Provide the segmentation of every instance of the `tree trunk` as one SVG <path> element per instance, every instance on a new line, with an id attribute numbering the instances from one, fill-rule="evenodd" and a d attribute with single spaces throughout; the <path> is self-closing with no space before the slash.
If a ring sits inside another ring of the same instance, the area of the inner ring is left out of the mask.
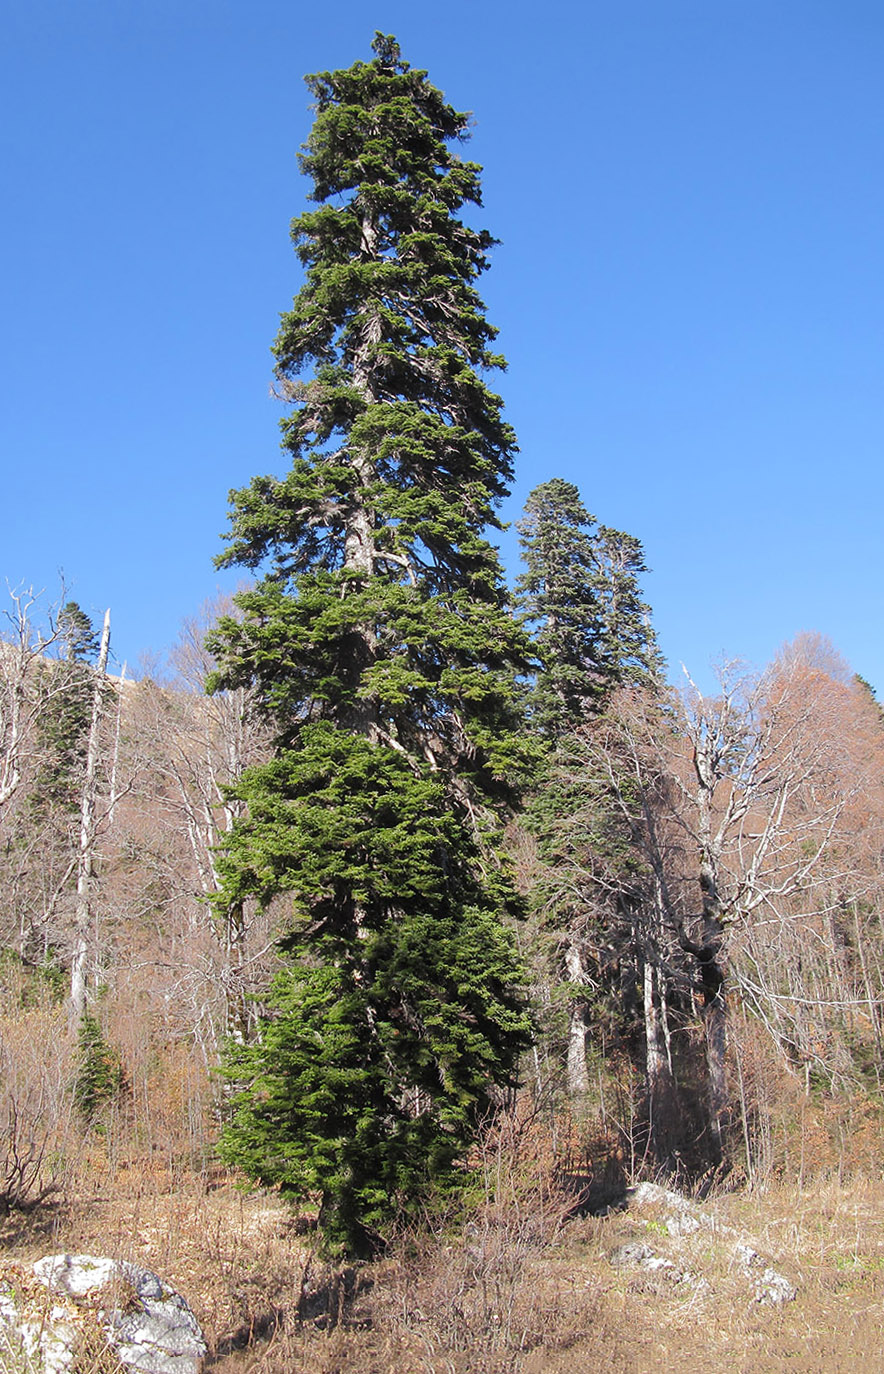
<path id="1" fill-rule="evenodd" d="M 698 962 L 704 997 L 703 1019 L 705 1028 L 710 1127 L 716 1164 L 726 1158 L 728 1103 L 726 1067 L 727 1037 L 726 974 L 723 952 L 725 943 L 725 925 L 719 886 L 722 847 L 725 827 L 720 821 L 717 827 L 713 821 L 715 792 L 722 766 L 717 753 L 720 743 L 716 732 L 710 732 L 694 741 L 694 766 L 698 784 L 696 795 L 697 817 L 697 837 L 699 845 L 699 881 L 702 903 L 702 934 L 699 944 L 686 939 L 682 928 L 679 939 L 683 948 L 694 955 Z"/>
<path id="2" fill-rule="evenodd" d="M 680 946 L 696 958 L 703 987 L 703 1020 L 705 1033 L 708 1092 L 709 1122 L 716 1164 L 727 1156 L 726 1131 L 729 1105 L 726 1069 L 727 1039 L 727 1008 L 725 990 L 725 966 L 720 956 L 725 932 L 720 915 L 711 914 L 708 907 L 704 919 L 702 944 L 688 939 L 682 926 L 679 931 Z"/>
<path id="3" fill-rule="evenodd" d="M 586 1003 L 581 991 L 570 1001 L 567 1058 L 567 1081 L 569 1096 L 580 1097 L 585 1095 L 589 1087 L 586 1057 Z M 582 989 L 584 981 L 583 965 L 579 944 L 572 942 L 566 947 L 565 964 L 568 980 L 575 989 Z"/>
<path id="4" fill-rule="evenodd" d="M 246 923 L 243 901 L 232 904 L 225 916 L 224 941 L 226 958 L 224 980 L 225 1034 L 237 1043 L 244 1044 L 249 1040 L 250 1024 L 249 1003 L 247 998 L 244 965 L 244 946 L 246 935 Z"/>
<path id="5" fill-rule="evenodd" d="M 105 614 L 94 684 L 91 719 L 81 801 L 81 817 L 77 875 L 77 889 L 70 997 L 72 1019 L 78 1023 L 86 1013 L 86 966 L 92 913 L 91 892 L 94 866 L 95 818 L 95 777 L 97 767 L 103 691 L 106 674 L 110 635 L 110 609 Z"/>
<path id="6" fill-rule="evenodd" d="M 704 1012 L 707 1069 L 709 1082 L 710 1126 L 718 1163 L 727 1157 L 727 1142 L 728 1096 L 726 1066 L 727 1040 L 727 1014 L 723 991 L 706 1005 Z"/>
<path id="7" fill-rule="evenodd" d="M 700 883 L 703 900 L 703 943 L 697 955 L 704 992 L 704 1020 L 706 1040 L 706 1054 L 709 1089 L 710 1123 L 715 1150 L 719 1161 L 724 1159 L 727 1153 L 726 1129 L 728 1112 L 728 1098 L 726 1068 L 727 1038 L 727 1012 L 725 988 L 725 968 L 721 954 L 725 935 L 714 864 L 704 858 L 700 870 Z"/>
<path id="8" fill-rule="evenodd" d="M 652 1152 L 657 1163 L 669 1164 L 680 1139 L 679 1122 L 680 1116 L 676 1089 L 669 1052 L 664 995 L 659 969 L 652 958 L 645 957 L 643 963 L 643 1002 L 646 1056 L 646 1080 L 648 1124 Z"/>

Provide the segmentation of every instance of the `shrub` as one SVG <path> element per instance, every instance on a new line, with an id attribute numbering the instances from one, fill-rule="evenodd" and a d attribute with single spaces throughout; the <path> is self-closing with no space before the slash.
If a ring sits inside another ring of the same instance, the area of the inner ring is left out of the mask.
<path id="1" fill-rule="evenodd" d="M 64 1173 L 67 1147 L 71 1138 L 71 1082 L 73 1045 L 65 1011 L 46 998 L 38 1007 L 14 1007 L 0 1018 L 0 1212 L 33 1207 L 59 1188 Z"/>

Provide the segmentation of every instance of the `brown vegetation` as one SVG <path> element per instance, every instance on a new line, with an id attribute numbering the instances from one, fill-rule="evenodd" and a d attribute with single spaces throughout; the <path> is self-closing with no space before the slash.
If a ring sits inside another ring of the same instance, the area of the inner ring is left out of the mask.
<path id="1" fill-rule="evenodd" d="M 0 660 L 0 724 L 19 711 L 0 839 L 0 1242 L 5 1253 L 23 1258 L 63 1248 L 127 1258 L 169 1275 L 198 1312 L 218 1371 L 521 1371 L 666 1369 L 689 1353 L 694 1370 L 855 1369 L 854 1351 L 879 1349 L 883 1282 L 882 1104 L 884 727 L 877 704 L 816 641 L 791 647 L 760 682 L 725 681 L 720 699 L 688 698 L 664 719 L 634 692 L 584 734 L 569 783 L 601 778 L 637 857 L 627 903 L 615 859 L 571 849 L 559 875 L 568 892 L 572 924 L 550 930 L 544 912 L 519 935 L 532 964 L 541 1035 L 526 1065 L 520 1101 L 485 1132 L 464 1208 L 427 1213 L 424 1226 L 393 1237 L 383 1260 L 353 1269 L 331 1269 L 319 1259 L 311 1218 L 292 1215 L 274 1194 L 242 1194 L 214 1160 L 225 1095 L 214 1071 L 224 1034 L 247 1038 L 285 910 L 213 912 L 206 899 L 216 887 L 215 848 L 236 815 L 223 786 L 266 750 L 266 736 L 244 692 L 207 701 L 198 688 L 207 668 L 199 627 L 191 627 L 176 656 L 177 678 L 116 686 L 106 699 L 95 777 L 95 860 L 85 966 L 93 1039 L 85 1042 L 67 1007 L 77 937 L 77 775 L 35 804 L 51 756 L 34 729 L 33 691 L 50 711 L 67 690 L 61 668 L 41 679 L 29 651 Z M 710 1240 L 701 1292 L 612 1267 L 606 1256 L 618 1243 L 658 1234 L 653 1216 L 592 1216 L 640 1178 L 666 1176 L 783 1267 L 799 1290 L 795 1303 L 771 1311 L 738 1294 L 727 1255 Z M 709 1110 L 709 998 L 700 973 L 709 950 L 727 990 L 718 1105 Z M 545 875 L 533 842 L 517 830 L 511 849 L 528 888 Z M 549 969 L 562 950 L 580 953 L 573 982 L 556 984 Z M 599 788 L 561 824 L 596 823 Z M 713 765 L 710 742 L 730 729 L 728 767 Z M 568 1070 L 576 1067 L 579 1092 L 568 1094 Z"/>
<path id="2" fill-rule="evenodd" d="M 884 1328 L 884 1185 L 870 1174 L 869 1145 L 842 1103 L 843 1118 L 810 1104 L 794 1124 L 789 1148 L 804 1159 L 805 1185 L 771 1179 L 764 1189 L 715 1190 L 702 1206 L 713 1224 L 691 1240 L 690 1265 L 705 1282 L 698 1287 L 609 1263 L 610 1252 L 627 1242 L 650 1242 L 655 1251 L 685 1264 L 684 1242 L 666 1233 L 665 1210 L 617 1211 L 602 1217 L 573 1214 L 574 1199 L 555 1167 L 557 1148 L 535 1118 L 516 1118 L 487 1141 L 475 1195 L 462 1215 L 430 1218 L 426 1230 L 400 1236 L 382 1261 L 356 1268 L 332 1269 L 316 1258 L 309 1218 L 296 1216 L 272 1195 L 239 1191 L 232 1179 L 211 1169 L 198 1172 L 144 1160 L 110 1163 L 109 1141 L 84 1144 L 63 1196 L 28 1214 L 10 1213 L 0 1231 L 3 1252 L 26 1258 L 61 1249 L 129 1259 L 165 1274 L 188 1297 L 210 1341 L 208 1368 L 231 1374 L 328 1374 L 390 1371 L 471 1374 L 610 1369 L 630 1374 L 669 1369 L 689 1352 L 693 1370 L 728 1368 L 754 1374 L 793 1369 L 822 1372 L 856 1368 L 856 1351 L 867 1350 L 872 1370 Z M 799 1290 L 796 1300 L 779 1308 L 758 1304 L 735 1272 L 730 1234 L 742 1236 L 787 1275 Z M 586 1154 L 582 1167 L 591 1177 L 594 1160 Z"/>

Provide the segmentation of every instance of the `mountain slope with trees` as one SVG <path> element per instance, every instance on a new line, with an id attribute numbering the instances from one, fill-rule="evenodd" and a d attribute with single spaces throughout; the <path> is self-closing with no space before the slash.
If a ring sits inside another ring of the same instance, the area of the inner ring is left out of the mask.
<path id="1" fill-rule="evenodd" d="M 525 1285 L 580 1211 L 608 1205 L 644 1177 L 699 1190 L 761 1188 L 877 1176 L 884 1125 L 884 715 L 872 691 L 819 635 L 799 635 L 763 670 L 724 662 L 712 691 L 667 680 L 642 582 L 647 573 L 640 540 L 594 520 L 575 485 L 554 477 L 530 493 L 520 526 L 525 571 L 510 594 L 492 540 L 517 449 L 489 377 L 503 368 L 477 287 L 494 240 L 471 222 L 481 207 L 480 168 L 456 154 L 470 122 L 380 33 L 370 60 L 308 78 L 317 116 L 301 160 L 313 205 L 291 224 L 304 279 L 274 343 L 284 468 L 232 493 L 226 565 L 254 579 L 189 622 L 168 663 L 135 681 L 108 676 L 108 639 L 64 592 L 53 608 L 28 591 L 12 592 L 0 645 L 0 1212 L 22 1214 L 55 1198 L 128 1188 L 132 1175 L 206 1195 L 243 1176 L 295 1206 L 317 1252 L 362 1261 L 389 1249 L 403 1294 L 420 1291 L 445 1328 L 438 1349 L 477 1352 L 464 1311 L 480 1312 L 502 1358 L 516 1368 L 543 1320 Z M 351 1303 L 349 1269 L 326 1272 L 329 1322 Z M 284 1298 L 299 1332 L 311 1319 L 310 1260 L 304 1260 L 297 1309 Z M 245 1340 L 276 1310 L 267 1281 Z"/>

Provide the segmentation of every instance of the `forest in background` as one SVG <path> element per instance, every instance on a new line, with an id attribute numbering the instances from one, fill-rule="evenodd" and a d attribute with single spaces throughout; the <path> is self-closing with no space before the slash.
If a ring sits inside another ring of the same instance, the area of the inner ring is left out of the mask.
<path id="1" fill-rule="evenodd" d="M 548 750 L 524 810 L 507 823 L 506 846 L 525 904 L 515 925 L 538 1033 L 521 1063 L 521 1088 L 558 1142 L 557 1168 L 580 1179 L 669 1175 L 689 1187 L 723 1164 L 747 1183 L 875 1165 L 881 1141 L 881 1043 L 884 994 L 881 849 L 884 718 L 871 690 L 818 634 L 788 643 L 763 673 L 723 664 L 717 695 L 593 671 L 593 709 Z M 271 756 L 271 732 L 250 691 L 204 692 L 214 663 L 204 644 L 206 631 L 232 604 L 215 602 L 186 624 L 161 679 L 100 676 L 95 665 L 98 637 L 72 602 L 53 610 L 17 593 L 0 663 L 5 733 L 2 820 L 2 1053 L 3 1195 L 5 1206 L 28 1205 L 62 1185 L 85 1151 L 203 1171 L 213 1166 L 227 1092 L 217 1072 L 225 1040 L 253 1036 L 292 908 L 285 895 L 219 917 L 210 900 L 219 887 L 218 856 L 243 804 L 226 793 L 244 769 Z M 87 767 L 95 692 L 101 701 L 91 777 Z M 81 966 L 85 999 L 73 1017 L 70 997 Z"/>
<path id="2" fill-rule="evenodd" d="M 449 152 L 468 122 L 379 34 L 372 62 L 309 78 L 319 113 L 302 161 L 318 204 L 292 224 L 306 279 L 274 345 L 289 473 L 233 492 L 227 564 L 255 578 L 187 623 L 163 673 L 110 677 L 107 637 L 64 592 L 53 607 L 24 589 L 11 592 L 0 650 L 0 1199 L 5 1210 L 32 1209 L 93 1179 L 158 1168 L 170 1177 L 217 1178 L 222 1163 L 299 1204 L 334 1254 L 375 1257 L 423 1219 L 457 1216 L 488 1159 L 530 1157 L 564 1210 L 599 1206 L 642 1177 L 696 1192 L 880 1172 L 884 953 L 881 919 L 884 717 L 872 690 L 819 634 L 799 635 L 763 671 L 721 662 L 714 692 L 666 679 L 641 583 L 645 569 L 639 540 L 595 521 L 575 486 L 554 477 L 531 493 L 520 526 L 524 571 L 510 594 L 488 533 L 512 472 L 515 443 L 486 377 L 501 365 L 475 286 L 492 239 L 456 217 L 463 204 L 480 205 L 479 169 Z"/>

